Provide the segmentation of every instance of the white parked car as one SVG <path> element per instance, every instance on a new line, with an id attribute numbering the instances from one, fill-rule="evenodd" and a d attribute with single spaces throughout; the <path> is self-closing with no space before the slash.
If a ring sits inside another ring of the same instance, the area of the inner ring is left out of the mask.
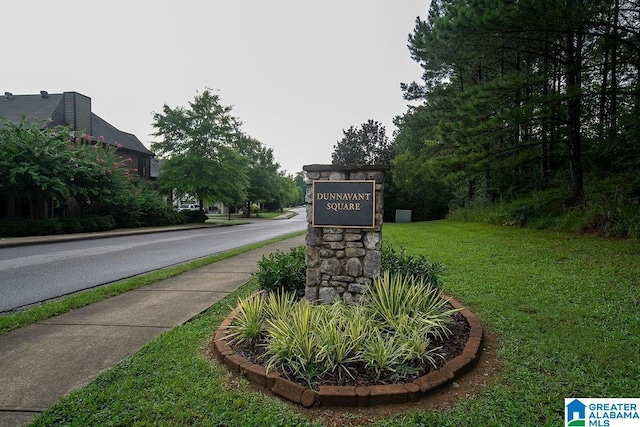
<path id="1" fill-rule="evenodd" d="M 199 205 L 195 204 L 180 204 L 177 209 L 179 211 L 177 212 L 184 211 L 198 211 L 199 209 Z"/>

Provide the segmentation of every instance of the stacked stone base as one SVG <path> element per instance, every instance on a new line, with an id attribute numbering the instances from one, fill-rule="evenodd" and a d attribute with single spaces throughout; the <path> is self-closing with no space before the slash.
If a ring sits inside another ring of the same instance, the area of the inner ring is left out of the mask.
<path id="1" fill-rule="evenodd" d="M 381 244 L 379 232 L 356 229 L 328 228 L 313 228 L 308 231 L 306 240 L 307 246 L 307 259 L 306 298 L 311 302 L 331 303 L 338 299 L 342 299 L 348 303 L 358 302 L 365 291 L 371 285 L 373 277 L 379 274 L 381 259 Z"/>

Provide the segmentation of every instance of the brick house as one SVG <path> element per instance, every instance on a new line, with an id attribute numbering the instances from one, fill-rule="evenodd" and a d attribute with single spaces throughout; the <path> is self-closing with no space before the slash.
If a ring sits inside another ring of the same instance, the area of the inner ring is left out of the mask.
<path id="1" fill-rule="evenodd" d="M 40 94 L 16 95 L 9 92 L 4 92 L 4 98 L 0 98 L 0 116 L 14 123 L 20 123 L 24 115 L 29 122 L 45 121 L 42 127 L 66 126 L 80 135 L 85 134 L 91 135 L 93 140 L 97 142 L 99 137 L 103 137 L 105 144 L 122 146 L 119 151 L 123 156 L 130 157 L 140 176 L 147 179 L 155 179 L 157 175 L 157 167 L 151 167 L 157 161 L 153 158 L 154 154 L 145 147 L 135 135 L 120 130 L 103 119 L 91 110 L 91 98 L 77 92 L 68 92 L 53 94 L 41 90 Z M 20 215 L 20 207 L 15 200 L 0 200 L 0 218 L 12 218 Z"/>

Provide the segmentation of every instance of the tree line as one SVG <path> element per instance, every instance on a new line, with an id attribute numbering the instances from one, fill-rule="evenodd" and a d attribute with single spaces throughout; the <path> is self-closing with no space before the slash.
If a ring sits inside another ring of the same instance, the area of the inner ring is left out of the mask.
<path id="1" fill-rule="evenodd" d="M 24 219 L 17 218 L 0 231 L 4 235 L 28 234 L 24 220 L 61 219 L 48 221 L 37 234 L 48 234 L 119 227 L 132 227 L 173 224 L 190 220 L 175 212 L 171 203 L 174 196 L 196 198 L 200 204 L 221 202 L 232 208 L 247 206 L 247 214 L 258 203 L 269 211 L 304 202 L 304 192 L 300 184 L 280 169 L 271 149 L 241 131 L 241 121 L 231 114 L 231 108 L 221 104 L 219 96 L 207 89 L 185 107 L 164 107 L 162 113 L 154 113 L 155 135 L 161 139 L 151 146 L 161 157 L 161 174 L 156 182 L 140 179 L 131 159 L 123 156 L 119 145 L 105 144 L 103 138 L 71 131 L 63 126 L 47 127 L 45 122 L 31 122 L 24 118 L 18 124 L 0 118 L 0 202 L 14 200 L 26 206 Z M 109 220 L 98 227 L 72 221 L 68 216 L 103 218 Z M 70 199 L 79 210 L 78 215 L 69 215 Z M 200 221 L 205 220 L 201 210 Z"/>
<path id="2" fill-rule="evenodd" d="M 447 205 L 440 215 L 450 208 L 487 205 L 516 199 L 539 192 L 555 191 L 562 207 L 577 206 L 589 201 L 595 191 L 603 188 L 629 204 L 637 203 L 640 195 L 640 180 L 636 171 L 640 165 L 640 2 L 623 0 L 566 0 L 555 2 L 543 0 L 508 1 L 502 0 L 432 0 L 427 18 L 417 20 L 408 42 L 410 55 L 423 69 L 422 81 L 401 84 L 405 99 L 414 103 L 405 114 L 394 119 L 398 130 L 394 136 L 391 177 L 393 192 L 424 193 L 412 199 L 429 199 L 438 195 L 431 205 Z"/>

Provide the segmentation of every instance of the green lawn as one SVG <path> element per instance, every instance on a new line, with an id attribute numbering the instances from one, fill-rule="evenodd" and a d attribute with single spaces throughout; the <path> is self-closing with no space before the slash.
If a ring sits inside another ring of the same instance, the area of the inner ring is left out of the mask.
<path id="1" fill-rule="evenodd" d="M 422 254 L 445 265 L 443 290 L 471 308 L 487 327 L 499 335 L 499 354 L 504 366 L 492 385 L 476 396 L 462 401 L 449 410 L 426 410 L 400 414 L 372 422 L 379 426 L 512 426 L 563 425 L 564 397 L 637 397 L 640 354 L 640 242 L 597 238 L 449 221 L 407 224 L 386 224 L 383 233 L 385 244 L 405 245 L 409 253 Z M 36 421 L 36 425 L 127 425 L 278 426 L 311 425 L 307 418 L 278 400 L 254 391 L 243 380 L 231 377 L 224 368 L 208 361 L 202 354 L 203 348 L 228 310 L 226 306 L 254 290 L 252 285 L 245 286 L 190 322 L 160 336 L 127 361 L 100 376 L 96 381 L 67 397 Z"/>
<path id="2" fill-rule="evenodd" d="M 247 224 L 251 222 L 245 219 L 228 219 L 228 217 L 221 217 L 219 218 L 210 218 L 206 220 L 205 221 L 206 224 L 227 225 L 229 226 L 234 225 L 238 225 Z"/>
<path id="3" fill-rule="evenodd" d="M 257 217 L 255 213 L 249 218 L 247 218 L 243 215 L 237 214 L 231 214 L 231 221 L 241 221 L 242 224 L 249 222 L 248 220 L 258 218 L 272 219 L 276 218 L 281 219 L 287 219 L 292 217 L 296 215 L 296 213 L 285 209 L 283 212 L 259 212 Z M 224 224 L 224 221 L 229 221 L 229 216 L 225 214 L 206 214 L 207 218 L 208 218 L 207 223 Z"/>

